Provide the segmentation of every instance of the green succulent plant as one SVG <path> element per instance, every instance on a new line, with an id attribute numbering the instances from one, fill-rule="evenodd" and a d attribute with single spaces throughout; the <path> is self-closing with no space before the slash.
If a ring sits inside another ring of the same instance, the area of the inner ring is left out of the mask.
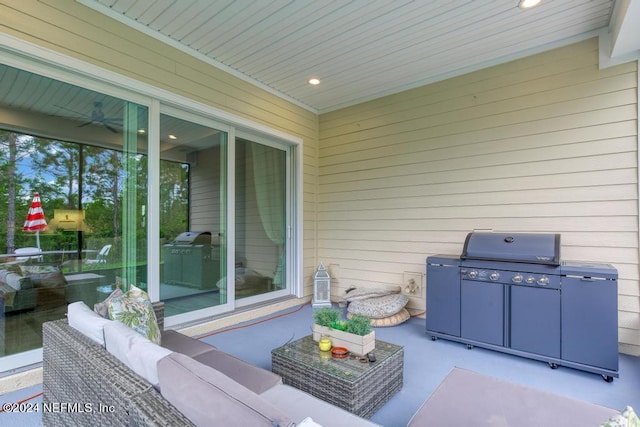
<path id="1" fill-rule="evenodd" d="M 329 327 L 329 328 L 333 327 L 332 325 L 340 319 L 341 313 L 339 310 L 331 307 L 323 307 L 313 311 L 315 312 L 313 314 L 315 323 L 321 326 Z"/>
<path id="2" fill-rule="evenodd" d="M 348 327 L 348 321 L 346 320 L 337 320 L 332 323 L 331 327 L 338 330 L 343 331 L 347 331 Z"/>
<path id="3" fill-rule="evenodd" d="M 371 332 L 372 330 L 370 317 L 362 315 L 351 315 L 349 319 L 341 319 L 342 313 L 339 309 L 331 307 L 323 307 L 313 311 L 314 321 L 318 325 L 363 336 Z"/>
<path id="4" fill-rule="evenodd" d="M 371 332 L 371 320 L 368 316 L 360 315 L 351 315 L 347 322 L 347 331 L 356 335 L 362 336 L 366 335 Z"/>

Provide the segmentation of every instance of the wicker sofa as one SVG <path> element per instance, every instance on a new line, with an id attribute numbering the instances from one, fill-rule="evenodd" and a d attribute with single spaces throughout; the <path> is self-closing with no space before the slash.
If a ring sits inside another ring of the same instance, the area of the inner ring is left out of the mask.
<path id="1" fill-rule="evenodd" d="M 42 311 L 60 307 L 67 303 L 79 300 L 80 298 L 73 299 L 68 298 L 69 293 L 76 291 L 76 286 L 70 286 L 67 282 L 67 278 L 62 271 L 59 264 L 27 261 L 23 262 L 12 261 L 0 264 L 0 296 L 4 301 L 4 313 L 25 312 L 32 310 Z M 93 288 L 93 294 L 97 293 Z"/>
<path id="2" fill-rule="evenodd" d="M 45 323 L 43 327 L 43 395 L 43 424 L 48 426 L 89 425 L 181 426 L 202 425 L 240 425 L 246 414 L 239 412 L 234 399 L 219 396 L 217 386 L 206 393 L 196 392 L 203 381 L 192 382 L 188 375 L 171 378 L 163 383 L 160 366 L 158 370 L 162 392 L 122 363 L 102 346 L 72 327 L 64 319 Z M 213 347 L 174 331 L 164 331 L 162 337 L 162 346 L 174 352 L 158 362 L 158 366 L 175 356 L 179 362 L 194 363 L 199 366 L 194 370 L 198 381 L 203 378 L 196 369 L 206 370 L 215 365 L 211 371 L 225 383 L 220 387 L 231 386 L 236 390 L 252 389 L 243 394 L 253 396 L 251 402 L 273 409 L 274 403 L 286 395 L 288 406 L 275 408 L 287 421 L 267 425 L 295 425 L 308 417 L 318 424 L 326 426 L 376 426 L 373 423 L 283 384 L 278 376 L 266 370 L 246 363 Z M 169 402 L 170 391 L 174 397 L 186 395 L 187 405 L 197 405 L 202 411 L 198 416 L 186 415 Z M 154 303 L 159 328 L 163 328 L 163 303 Z M 212 415 L 210 420 L 197 417 Z M 269 401 L 268 395 L 278 397 Z"/>
<path id="3" fill-rule="evenodd" d="M 28 277 L 24 277 L 17 273 L 2 266 L 0 269 L 0 298 L 2 305 L 2 313 L 9 314 L 7 313 L 18 312 L 28 310 L 35 308 L 37 304 L 37 291 L 32 280 Z"/>

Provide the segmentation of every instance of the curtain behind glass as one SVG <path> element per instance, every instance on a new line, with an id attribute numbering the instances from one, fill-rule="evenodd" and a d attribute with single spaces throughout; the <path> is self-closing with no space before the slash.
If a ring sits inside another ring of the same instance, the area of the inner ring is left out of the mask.
<path id="1" fill-rule="evenodd" d="M 281 150 L 255 143 L 250 143 L 249 148 L 251 152 L 256 199 L 260 218 L 263 229 L 273 244 L 277 246 L 278 252 L 277 266 L 274 273 L 273 284 L 276 288 L 283 288 L 284 281 L 283 277 L 284 261 L 285 257 L 284 250 L 286 220 L 285 213 L 285 153 Z"/>

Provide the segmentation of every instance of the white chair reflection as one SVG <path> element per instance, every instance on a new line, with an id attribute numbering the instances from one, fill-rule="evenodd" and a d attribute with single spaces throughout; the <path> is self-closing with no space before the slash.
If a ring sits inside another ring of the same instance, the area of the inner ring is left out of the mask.
<path id="1" fill-rule="evenodd" d="M 107 262 L 107 256 L 112 246 L 113 245 L 109 244 L 104 246 L 103 247 L 98 253 L 95 259 L 86 259 L 85 262 L 87 264 L 103 264 Z"/>
<path id="2" fill-rule="evenodd" d="M 23 255 L 16 257 L 16 261 L 25 262 L 29 260 L 43 261 L 42 251 L 40 248 L 34 247 L 26 247 L 24 248 L 19 248 L 15 250 L 15 255 Z"/>

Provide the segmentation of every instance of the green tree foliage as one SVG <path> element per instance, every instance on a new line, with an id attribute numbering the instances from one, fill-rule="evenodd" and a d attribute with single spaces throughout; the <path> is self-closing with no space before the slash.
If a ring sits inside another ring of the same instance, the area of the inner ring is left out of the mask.
<path id="1" fill-rule="evenodd" d="M 26 173 L 22 166 L 25 159 L 30 158 L 37 149 L 33 138 L 8 131 L 0 130 L 0 168 L 3 178 L 0 182 L 0 193 L 5 203 L 0 206 L 0 234 L 5 240 L 5 252 L 11 252 L 26 241 L 26 236 L 20 231 L 32 196 L 31 190 L 37 183 L 37 177 Z"/>
<path id="2" fill-rule="evenodd" d="M 42 138 L 32 138 L 37 150 L 31 159 L 33 172 L 37 174 L 38 178 L 38 191 L 43 197 L 47 197 L 50 207 L 52 202 L 55 198 L 62 202 L 62 206 L 56 203 L 56 208 L 63 208 L 73 209 L 77 204 L 77 183 L 79 171 L 79 157 L 80 145 L 77 144 L 54 141 Z M 48 176 L 53 176 L 54 180 L 50 182 L 41 177 L 45 171 Z"/>
<path id="3" fill-rule="evenodd" d="M 48 222 L 52 218 L 56 209 L 76 209 L 85 211 L 85 235 L 96 239 L 116 241 L 121 236 L 123 188 L 125 180 L 124 156 L 122 152 L 107 148 L 17 134 L 0 130 L 0 171 L 6 179 L 0 180 L 0 194 L 7 203 L 0 205 L 0 235 L 7 243 L 5 253 L 12 253 L 15 247 L 32 246 L 33 236 L 20 231 L 34 193 L 39 191 Z M 188 216 L 188 165 L 175 162 L 161 161 L 160 172 L 160 213 L 161 237 L 173 238 L 187 228 Z M 136 157 L 137 198 L 138 238 L 146 240 L 147 202 L 147 183 L 148 157 L 141 155 Z M 41 237 L 43 249 L 50 250 L 77 248 L 79 238 L 77 233 L 60 230 L 49 230 L 54 232 Z"/>
<path id="4" fill-rule="evenodd" d="M 160 171 L 160 237 L 171 239 L 175 237 L 188 228 L 188 165 L 175 162 L 162 162 Z"/>
<path id="5" fill-rule="evenodd" d="M 97 237 L 119 237 L 121 233 L 121 218 L 122 184 L 123 180 L 122 173 L 123 157 L 120 151 L 91 147 L 84 156 L 85 162 L 83 177 L 83 187 L 85 194 L 83 194 L 83 207 L 86 211 L 85 222 Z"/>

